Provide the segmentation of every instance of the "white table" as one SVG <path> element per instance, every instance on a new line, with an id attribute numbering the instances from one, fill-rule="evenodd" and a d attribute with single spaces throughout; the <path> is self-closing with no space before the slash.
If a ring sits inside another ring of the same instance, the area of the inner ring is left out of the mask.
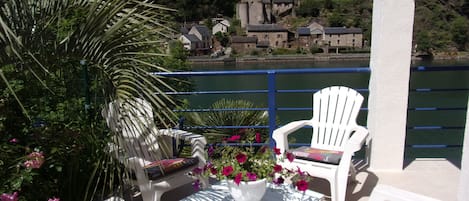
<path id="1" fill-rule="evenodd" d="M 324 201 L 324 195 L 310 190 L 307 190 L 304 192 L 293 189 L 290 185 L 283 185 L 277 186 L 269 183 L 264 196 L 262 200 L 265 201 Z M 220 183 L 214 184 L 208 189 L 202 190 L 187 197 L 181 200 L 183 201 L 232 201 L 233 199 L 229 193 L 226 181 L 221 181 Z"/>

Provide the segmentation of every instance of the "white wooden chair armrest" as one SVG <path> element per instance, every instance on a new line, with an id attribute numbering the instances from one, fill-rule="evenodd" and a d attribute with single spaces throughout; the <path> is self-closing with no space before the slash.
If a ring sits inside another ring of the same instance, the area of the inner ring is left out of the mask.
<path id="1" fill-rule="evenodd" d="M 357 126 L 355 129 L 355 131 L 348 141 L 346 146 L 345 148 L 345 152 L 353 153 L 359 150 L 360 150 L 367 138 L 368 134 L 368 130 L 362 126 Z"/>
<path id="2" fill-rule="evenodd" d="M 297 121 L 294 121 L 274 130 L 273 133 L 273 139 L 274 139 L 276 143 L 276 147 L 279 149 L 282 154 L 287 150 L 288 150 L 288 135 L 297 130 L 307 125 L 310 120 L 301 120 Z"/>

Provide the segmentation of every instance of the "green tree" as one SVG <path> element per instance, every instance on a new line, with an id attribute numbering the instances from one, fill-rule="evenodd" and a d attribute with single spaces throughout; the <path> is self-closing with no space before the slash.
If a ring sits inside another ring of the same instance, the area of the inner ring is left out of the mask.
<path id="1" fill-rule="evenodd" d="M 0 168 L 6 171 L 0 172 L 0 191 L 5 192 L 20 191 L 20 200 L 46 200 L 50 197 L 57 196 L 64 200 L 90 200 L 106 194 L 116 189 L 110 189 L 122 180 L 113 173 L 119 173 L 119 164 L 112 164 L 112 159 L 107 152 L 107 144 L 116 133 L 106 134 L 100 111 L 102 106 L 113 100 L 140 97 L 150 101 L 155 109 L 157 123 L 162 126 L 173 127 L 175 116 L 171 110 L 177 103 L 170 96 L 154 92 L 175 91 L 169 83 L 177 81 L 148 73 L 153 72 L 174 70 L 174 66 L 165 66 L 167 56 L 164 47 L 169 36 L 173 35 L 171 15 L 174 11 L 155 4 L 138 1 L 104 0 L 91 1 L 83 0 L 39 1 L 9 0 L 0 2 L 0 81 L 0 131 L 1 135 Z M 9 167 L 21 167 L 21 159 L 35 148 L 43 151 L 46 156 L 46 162 L 42 168 L 35 170 L 30 180 L 19 182 L 15 181 L 22 176 L 10 173 L 17 171 Z M 20 139 L 18 144 L 9 144 L 8 140 L 14 138 Z M 85 82 L 86 71 L 89 76 L 89 82 Z"/>
<path id="2" fill-rule="evenodd" d="M 452 38 L 453 42 L 457 45 L 458 50 L 463 51 L 466 49 L 466 46 L 469 40 L 469 22 L 466 18 L 462 17 L 458 17 L 452 22 L 450 30 L 451 30 Z"/>
<path id="3" fill-rule="evenodd" d="M 298 8 L 297 7 L 296 13 L 300 16 L 307 17 L 305 16 L 317 17 L 320 15 L 320 11 L 322 8 L 323 3 L 322 2 L 321 0 L 304 0 L 304 2 L 303 0 Z"/>

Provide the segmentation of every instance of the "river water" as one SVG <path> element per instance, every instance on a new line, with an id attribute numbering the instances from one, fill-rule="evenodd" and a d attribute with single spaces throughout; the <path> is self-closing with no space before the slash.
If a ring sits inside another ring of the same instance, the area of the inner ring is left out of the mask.
<path id="1" fill-rule="evenodd" d="M 463 135 L 465 122 L 468 92 L 467 90 L 457 91 L 417 92 L 410 91 L 409 98 L 408 127 L 406 141 L 407 146 L 405 154 L 407 158 L 426 157 L 460 158 Z M 369 73 L 338 73 L 336 74 L 309 74 L 281 75 L 277 77 L 277 89 L 320 89 L 328 86 L 339 85 L 347 86 L 358 89 L 368 89 Z M 241 63 L 228 65 L 220 64 L 193 64 L 193 71 L 218 70 L 276 69 L 309 68 L 354 67 L 369 67 L 369 60 L 357 60 L 355 61 L 304 62 L 277 62 L 255 63 Z M 415 72 L 411 73 L 410 88 L 456 89 L 469 89 L 469 71 L 444 71 L 442 72 Z M 265 76 L 213 76 L 209 77 L 199 77 L 193 78 L 196 90 L 204 91 L 221 90 L 242 90 L 267 89 L 267 82 Z M 219 95 L 197 95 L 189 96 L 190 108 L 207 108 L 214 102 L 222 98 L 233 99 L 243 99 L 251 101 L 259 107 L 267 107 L 267 94 Z M 277 107 L 311 107 L 311 93 L 303 93 L 293 94 L 277 94 Z M 281 125 L 294 120 L 311 119 L 311 111 L 278 111 L 277 115 Z M 414 61 L 411 67 L 424 66 L 428 67 L 439 66 L 469 66 L 469 61 L 461 60 L 440 60 L 438 61 Z M 366 125 L 367 111 L 361 111 L 358 120 L 359 124 Z M 432 107 L 443 108 L 442 110 L 418 111 L 412 110 L 412 108 L 429 108 Z M 443 129 L 414 129 L 414 127 L 434 127 L 442 125 Z M 362 106 L 367 108 L 367 98 Z M 364 98 L 368 96 L 367 92 L 363 92 Z"/>

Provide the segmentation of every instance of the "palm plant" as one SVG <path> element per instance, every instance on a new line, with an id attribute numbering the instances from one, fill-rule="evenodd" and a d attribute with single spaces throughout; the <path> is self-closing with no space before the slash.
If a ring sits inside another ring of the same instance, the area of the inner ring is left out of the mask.
<path id="1" fill-rule="evenodd" d="M 155 118 L 160 126 L 169 127 L 173 125 L 175 116 L 170 109 L 178 103 L 162 92 L 175 90 L 168 84 L 168 78 L 151 75 L 149 71 L 169 71 L 174 69 L 162 66 L 166 43 L 173 35 L 171 20 L 171 9 L 146 1 L 132 0 L 128 1 L 116 0 L 54 0 L 46 1 L 24 0 L 0 0 L 0 80 L 0 89 L 4 92 L 0 97 L 0 110 L 14 110 L 10 116 L 0 116 L 0 121 L 5 121 L 19 114 L 23 117 L 22 123 L 16 122 L 14 128 L 23 130 L 25 142 L 35 133 L 48 133 L 48 137 L 56 138 L 57 133 L 71 133 L 75 136 L 85 136 L 66 145 L 54 147 L 50 144 L 29 143 L 25 144 L 27 150 L 33 146 L 50 147 L 48 154 L 56 156 L 61 153 L 61 160 L 66 160 L 72 157 L 81 157 L 74 163 L 66 163 L 64 167 L 74 167 L 68 173 L 69 178 L 83 179 L 83 175 L 89 178 L 81 192 L 76 189 L 72 181 L 62 182 L 52 181 L 58 189 L 47 189 L 56 192 L 62 196 L 69 196 L 64 200 L 79 200 L 90 199 L 98 192 L 107 192 L 117 178 L 112 178 L 113 170 L 107 169 L 117 167 L 108 162 L 112 159 L 105 155 L 105 146 L 112 135 L 103 137 L 103 124 L 99 114 L 91 111 L 113 100 L 140 97 L 150 102 L 156 110 Z M 92 79 L 88 95 L 84 96 L 77 87 L 89 88 L 81 81 L 81 72 L 89 73 Z M 2 122 L 0 126 L 0 131 L 5 133 L 7 137 L 15 137 L 14 132 Z M 31 127 L 38 117 L 53 121 L 35 128 Z M 73 156 L 59 151 L 69 150 L 71 144 L 78 146 Z M 52 161 L 49 165 L 55 165 L 56 172 L 66 173 L 56 166 L 65 161 Z M 64 141 L 50 141 L 42 138 L 44 143 L 60 143 Z M 84 104 L 87 110 L 80 110 Z M 14 101 L 17 106 L 10 107 Z"/>
<path id="2" fill-rule="evenodd" d="M 256 106 L 251 102 L 246 100 L 241 100 L 221 99 L 212 104 L 210 111 L 201 113 L 195 112 L 186 114 L 187 124 L 195 127 L 202 128 L 202 129 L 196 133 L 204 133 L 205 137 L 211 142 L 218 142 L 222 139 L 235 134 L 245 133 L 246 128 L 242 128 L 244 126 L 260 126 L 254 129 L 262 134 L 264 139 L 268 139 L 268 130 L 260 127 L 267 125 L 268 120 L 268 116 L 265 111 L 257 110 Z M 220 128 L 215 126 L 239 126 L 240 128 Z M 240 108 L 242 111 L 236 111 L 236 108 Z"/>

